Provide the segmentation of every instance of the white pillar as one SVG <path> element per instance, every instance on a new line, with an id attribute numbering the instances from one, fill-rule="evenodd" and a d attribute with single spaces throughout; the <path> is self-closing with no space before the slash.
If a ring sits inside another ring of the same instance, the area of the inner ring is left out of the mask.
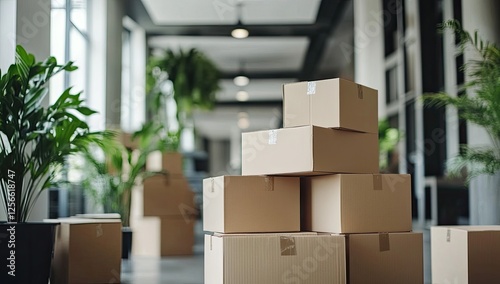
<path id="1" fill-rule="evenodd" d="M 387 12 L 383 12 L 382 1 L 378 0 L 354 0 L 354 34 L 355 80 L 356 82 L 378 90 L 379 101 L 378 105 L 379 109 L 379 118 L 386 117 L 385 105 L 385 72 L 384 39 L 384 17 L 396 17 L 396 14 L 391 14 Z"/>
<path id="2" fill-rule="evenodd" d="M 472 181 L 469 187 L 470 224 L 500 224 L 500 212 L 497 201 L 500 195 L 498 192 L 499 184 L 490 181 L 496 177 L 488 177 L 484 176 L 476 178 Z M 463 28 L 473 34 L 476 29 L 482 39 L 498 43 L 500 42 L 500 35 L 497 33 L 500 28 L 500 20 L 497 14 L 500 7 L 500 2 L 493 0 L 484 0 L 480 1 L 468 0 L 462 0 L 463 22 Z M 467 128 L 468 140 L 468 144 L 472 146 L 478 146 L 491 145 L 491 141 L 486 131 L 482 128 L 468 122 Z M 466 51 L 464 57 L 465 63 L 473 59 L 477 58 L 473 52 Z M 475 95 L 469 89 L 468 95 Z"/>

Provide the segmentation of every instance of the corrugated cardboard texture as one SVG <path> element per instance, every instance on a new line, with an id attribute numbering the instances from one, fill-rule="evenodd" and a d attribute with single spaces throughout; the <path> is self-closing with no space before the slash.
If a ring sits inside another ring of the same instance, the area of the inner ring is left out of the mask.
<path id="1" fill-rule="evenodd" d="M 194 194 L 190 188 L 186 179 L 182 176 L 174 177 L 158 175 L 149 178 L 144 181 L 143 202 L 144 200 L 144 216 L 164 216 L 183 215 L 188 214 L 192 215 L 197 213 L 196 212 L 194 201 Z"/>
<path id="2" fill-rule="evenodd" d="M 204 200 L 203 225 L 205 231 L 225 233 L 274 232 L 287 232 L 300 231 L 300 178 L 294 177 L 236 176 L 222 176 L 203 180 L 203 196 Z"/>
<path id="3" fill-rule="evenodd" d="M 345 240 L 343 236 L 294 234 L 282 235 L 255 235 L 241 235 L 205 236 L 205 284 L 256 284 L 296 283 L 307 284 L 330 283 L 346 283 L 345 275 L 346 273 Z"/>
<path id="4" fill-rule="evenodd" d="M 90 221 L 86 222 L 81 220 L 74 220 L 75 223 L 62 222 L 57 230 L 55 243 L 54 260 L 52 267 L 51 279 L 51 283 L 57 284 L 76 283 L 120 283 L 121 259 L 121 240 L 122 234 L 120 221 Z"/>
<path id="5" fill-rule="evenodd" d="M 411 204 L 411 175 L 385 174 L 338 174 L 303 178 L 302 187 L 302 229 L 308 231 L 339 233 L 401 232 L 411 231 L 412 227 Z"/>
<path id="6" fill-rule="evenodd" d="M 390 233 L 382 237 L 378 234 L 354 234 L 348 235 L 349 282 L 352 284 L 364 283 L 383 284 L 393 283 L 417 284 L 423 284 L 423 237 L 421 233 Z M 388 245 L 383 243 L 388 241 Z"/>
<path id="7" fill-rule="evenodd" d="M 287 128 L 274 130 L 276 137 L 276 144 L 269 144 L 269 131 L 262 131 L 243 133 L 242 140 L 242 175 L 293 175 L 297 176 L 310 175 L 318 175 L 330 173 L 378 173 L 378 134 L 363 133 L 331 129 L 312 126 L 303 126 L 301 127 Z"/>
<path id="8" fill-rule="evenodd" d="M 500 263 L 500 226 L 443 226 L 443 227 L 431 227 L 431 254 L 432 276 L 432 283 L 497 283 L 500 278 L 500 272 L 498 264 Z"/>
<path id="9" fill-rule="evenodd" d="M 284 128 L 308 125 L 315 125 L 328 128 L 338 128 L 371 133 L 377 133 L 378 129 L 378 96 L 376 90 L 363 86 L 347 80 L 337 78 L 310 82 L 302 82 L 286 84 L 283 87 Z"/>
<path id="10" fill-rule="evenodd" d="M 161 252 L 161 256 L 189 255 L 193 254 L 194 236 L 194 219 L 174 218 L 161 218 L 161 246 L 160 250 Z"/>

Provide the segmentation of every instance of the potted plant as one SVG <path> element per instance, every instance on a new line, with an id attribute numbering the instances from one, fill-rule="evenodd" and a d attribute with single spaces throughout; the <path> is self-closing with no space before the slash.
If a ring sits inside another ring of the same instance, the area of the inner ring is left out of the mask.
<path id="1" fill-rule="evenodd" d="M 400 131 L 396 128 L 390 127 L 388 120 L 381 120 L 378 125 L 379 141 L 379 150 L 380 154 L 379 165 L 381 172 L 396 173 L 398 172 L 398 154 L 396 150 L 396 147 L 400 139 L 401 135 Z"/>
<path id="2" fill-rule="evenodd" d="M 123 228 L 123 243 L 122 258 L 128 258 L 132 247 L 132 232 L 130 228 L 131 200 L 133 188 L 149 176 L 164 172 L 154 172 L 146 170 L 147 157 L 154 151 L 163 151 L 169 148 L 172 144 L 168 137 L 164 136 L 162 126 L 155 122 L 150 122 L 143 125 L 141 129 L 133 134 L 132 138 L 138 140 L 138 149 L 125 148 L 121 143 L 115 140 L 100 144 L 102 156 L 96 155 L 96 149 L 92 149 L 84 152 L 85 163 L 84 170 L 84 177 L 82 183 L 83 188 L 87 191 L 97 204 L 101 205 L 106 213 L 119 213 L 121 217 Z"/>
<path id="3" fill-rule="evenodd" d="M 219 83 L 220 77 L 220 73 L 214 63 L 201 52 L 196 49 L 191 49 L 187 52 L 180 50 L 177 52 L 167 49 L 162 57 L 150 57 L 147 68 L 147 89 L 150 115 L 152 119 L 161 122 L 171 137 L 177 137 L 180 139 L 182 132 L 191 122 L 192 111 L 197 108 L 202 109 L 209 109 L 214 106 L 217 92 L 221 89 Z M 175 101 L 176 109 L 175 115 L 168 114 L 166 104 L 169 99 Z M 171 129 L 172 121 L 169 121 L 168 117 L 175 117 L 178 128 Z"/>
<path id="4" fill-rule="evenodd" d="M 42 104 L 48 92 L 48 82 L 55 75 L 64 71 L 72 71 L 76 69 L 71 62 L 59 65 L 53 56 L 42 62 L 37 62 L 32 54 L 28 54 L 21 46 L 17 46 L 15 61 L 0 78 L 0 152 L 0 175 L 1 197 L 7 216 L 7 222 L 0 224 L 0 283 L 47 283 L 49 278 L 51 259 L 53 248 L 54 224 L 27 222 L 31 211 L 41 193 L 53 184 L 59 168 L 63 166 L 67 157 L 87 147 L 92 143 L 100 144 L 101 139 L 109 134 L 104 132 L 91 132 L 83 118 L 96 113 L 84 105 L 79 93 L 73 93 L 71 89 L 66 89 L 54 104 L 46 107 Z"/>
<path id="5" fill-rule="evenodd" d="M 463 67 L 469 78 L 463 89 L 472 91 L 475 95 L 467 95 L 459 96 L 442 93 L 424 96 L 424 101 L 427 105 L 440 106 L 451 106 L 457 109 L 460 117 L 485 129 L 491 138 L 492 146 L 486 146 L 478 147 L 463 145 L 459 155 L 448 160 L 448 171 L 453 175 L 460 175 L 465 169 L 468 181 L 482 183 L 480 190 L 484 195 L 484 199 L 479 201 L 478 207 L 482 209 L 491 210 L 488 219 L 478 222 L 491 223 L 500 223 L 500 212 L 495 196 L 500 196 L 500 61 L 500 50 L 498 46 L 484 41 L 478 37 L 477 31 L 472 35 L 463 29 L 458 21 L 451 20 L 442 25 L 446 29 L 451 29 L 459 40 L 462 54 L 467 48 L 478 60 L 470 60 Z"/>

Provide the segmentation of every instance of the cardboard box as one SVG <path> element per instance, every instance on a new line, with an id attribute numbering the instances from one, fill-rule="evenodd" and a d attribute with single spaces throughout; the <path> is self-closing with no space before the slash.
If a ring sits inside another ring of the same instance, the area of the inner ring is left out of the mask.
<path id="1" fill-rule="evenodd" d="M 345 240 L 344 236 L 305 234 L 272 234 L 224 235 L 205 236 L 205 279 L 204 284 L 256 284 L 296 283 L 307 284 L 330 283 L 346 283 L 346 269 Z"/>
<path id="2" fill-rule="evenodd" d="M 48 222 L 61 222 L 56 231 L 54 255 L 52 267 L 50 283 L 54 284 L 79 283 L 120 283 L 120 279 L 122 246 L 121 242 L 122 238 L 121 221 L 114 219 L 101 219 L 97 220 L 76 218 L 64 218 L 66 219 L 44 220 Z"/>
<path id="3" fill-rule="evenodd" d="M 331 173 L 378 173 L 379 160 L 378 143 L 378 134 L 354 132 L 311 126 L 298 127 L 243 133 L 242 138 L 242 175 L 294 175 L 298 176 L 311 175 L 321 175 Z"/>
<path id="4" fill-rule="evenodd" d="M 144 203 L 143 216 L 167 216 L 188 214 L 192 215 L 196 211 L 194 201 L 194 195 L 186 179 L 182 176 L 174 177 L 165 176 L 161 175 L 157 175 L 144 180 L 143 201 Z"/>
<path id="5" fill-rule="evenodd" d="M 378 133 L 378 99 L 377 90 L 366 87 L 347 80 L 337 78 L 332 79 L 308 82 L 302 82 L 286 84 L 283 87 L 283 115 L 284 127 L 291 127 L 309 125 L 314 125 L 322 127 L 344 129 L 372 133 Z"/>
<path id="6" fill-rule="evenodd" d="M 180 218 L 167 217 L 161 218 L 160 245 L 160 256 L 193 255 L 194 238 L 194 226 L 195 220 L 188 218 Z"/>
<path id="7" fill-rule="evenodd" d="M 385 174 L 338 174 L 303 178 L 302 183 L 302 229 L 308 231 L 339 233 L 401 232 L 412 231 L 411 190 L 411 175 Z"/>
<path id="8" fill-rule="evenodd" d="M 119 140 L 125 147 L 133 150 L 138 148 L 139 146 L 139 140 L 137 139 L 133 139 L 132 136 L 134 134 L 122 132 L 118 134 L 118 138 Z"/>
<path id="9" fill-rule="evenodd" d="M 194 235 L 194 229 L 195 219 L 187 218 L 180 216 L 174 216 L 172 217 L 145 217 L 141 218 L 135 217 L 131 219 L 131 226 L 133 230 L 133 240 L 132 255 L 136 256 L 159 257 L 166 256 L 189 255 L 193 255 Z"/>
<path id="10" fill-rule="evenodd" d="M 183 157 L 181 153 L 175 152 L 167 152 L 163 153 L 159 151 L 151 153 L 148 157 L 146 166 L 148 170 L 155 171 L 166 171 L 169 175 L 174 176 L 179 176 L 183 175 Z"/>
<path id="11" fill-rule="evenodd" d="M 281 232 L 287 232 L 300 231 L 300 178 L 294 177 L 236 176 L 222 176 L 203 180 L 203 202 L 204 206 L 203 227 L 205 231 L 224 233 Z"/>
<path id="12" fill-rule="evenodd" d="M 377 283 L 384 284 L 389 283 L 422 284 L 424 280 L 423 267 L 423 237 L 422 233 L 384 233 L 380 234 L 354 234 L 348 235 L 348 245 L 349 273 L 348 278 L 350 284 L 367 283 Z"/>
<path id="13" fill-rule="evenodd" d="M 500 271 L 499 267 L 500 259 L 500 226 L 441 226 L 437 227 L 431 227 L 431 254 L 432 276 L 432 283 L 451 283 L 455 284 L 472 283 L 498 283 L 500 276 Z"/>

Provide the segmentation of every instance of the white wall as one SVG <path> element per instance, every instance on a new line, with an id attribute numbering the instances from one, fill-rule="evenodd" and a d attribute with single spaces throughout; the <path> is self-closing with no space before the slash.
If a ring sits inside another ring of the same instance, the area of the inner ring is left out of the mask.
<path id="1" fill-rule="evenodd" d="M 379 117 L 385 117 L 386 113 L 385 108 L 385 82 L 384 31 L 384 27 L 382 7 L 382 1 L 378 0 L 354 0 L 354 21 L 355 67 L 354 69 L 356 82 L 378 90 L 379 100 Z M 386 16 L 392 16 L 386 13 Z"/>

